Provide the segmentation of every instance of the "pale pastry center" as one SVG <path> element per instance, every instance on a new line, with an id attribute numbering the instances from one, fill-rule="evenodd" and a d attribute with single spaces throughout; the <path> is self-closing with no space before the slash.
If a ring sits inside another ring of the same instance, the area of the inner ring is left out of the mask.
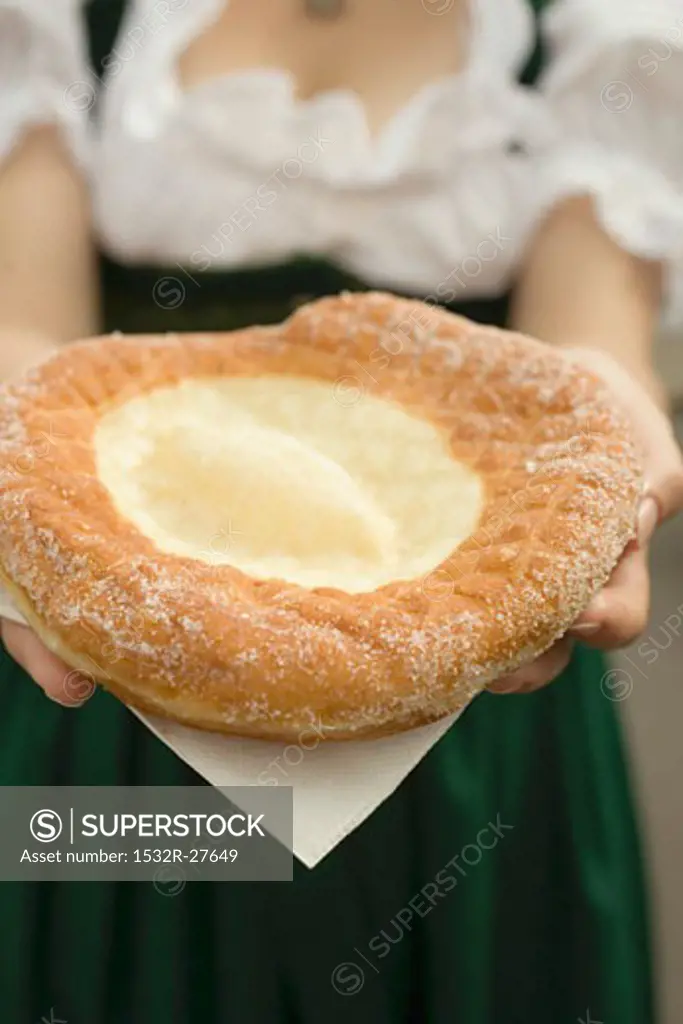
<path id="1" fill-rule="evenodd" d="M 256 578 L 279 578 L 308 587 L 327 586 L 363 593 L 395 580 L 415 578 L 432 570 L 476 527 L 482 502 L 482 484 L 477 474 L 451 457 L 447 436 L 434 425 L 394 403 L 365 394 L 350 405 L 331 383 L 291 376 L 195 378 L 139 396 L 104 413 L 97 427 L 95 441 L 98 474 L 120 512 L 163 550 L 216 564 L 227 563 Z"/>

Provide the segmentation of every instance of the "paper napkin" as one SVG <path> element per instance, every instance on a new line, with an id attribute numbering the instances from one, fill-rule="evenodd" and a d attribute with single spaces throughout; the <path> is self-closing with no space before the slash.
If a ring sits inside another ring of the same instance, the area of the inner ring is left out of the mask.
<path id="1" fill-rule="evenodd" d="M 223 787 L 278 785 L 293 787 L 294 810 L 293 853 L 309 868 L 313 867 L 358 826 L 391 794 L 450 727 L 463 711 L 434 724 L 375 741 L 321 742 L 313 729 L 300 735 L 297 745 L 225 736 L 185 727 L 170 721 L 130 709 L 151 731 L 210 784 Z M 8 595 L 0 589 L 0 616 L 22 623 L 24 619 L 13 605 Z"/>

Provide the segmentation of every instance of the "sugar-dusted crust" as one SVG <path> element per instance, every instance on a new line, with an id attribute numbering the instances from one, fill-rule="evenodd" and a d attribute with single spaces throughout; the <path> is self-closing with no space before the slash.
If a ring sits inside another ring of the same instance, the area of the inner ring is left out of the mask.
<path id="1" fill-rule="evenodd" d="M 609 575 L 633 532 L 642 475 L 628 426 L 602 382 L 549 348 L 519 335 L 481 326 L 418 302 L 379 293 L 334 296 L 304 306 L 281 325 L 229 333 L 131 337 L 108 336 L 70 346 L 0 391 L 0 570 L 7 585 L 40 636 L 72 666 L 91 672 L 106 688 L 136 707 L 208 730 L 291 741 L 314 727 L 329 740 L 374 737 L 422 725 L 460 709 L 492 679 L 533 659 L 561 636 Z M 257 581 L 230 567 L 164 553 L 119 513 L 96 474 L 92 433 L 103 410 L 134 395 L 190 377 L 267 373 L 309 375 L 335 383 L 339 402 L 353 401 L 360 390 L 390 398 L 437 424 L 449 437 L 454 457 L 472 466 L 485 481 L 485 502 L 477 531 L 428 576 L 356 595 L 329 588 L 306 589 L 278 580 Z"/>

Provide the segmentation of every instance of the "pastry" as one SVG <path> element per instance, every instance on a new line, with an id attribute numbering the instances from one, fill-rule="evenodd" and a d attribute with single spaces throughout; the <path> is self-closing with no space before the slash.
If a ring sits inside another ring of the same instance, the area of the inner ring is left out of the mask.
<path id="1" fill-rule="evenodd" d="M 312 727 L 326 740 L 375 737 L 426 724 L 458 710 L 495 678 L 532 660 L 561 636 L 605 581 L 632 536 L 642 483 L 640 464 L 625 421 L 599 380 L 555 351 L 527 337 L 479 325 L 427 305 L 380 292 L 333 296 L 304 305 L 282 324 L 219 334 L 102 337 L 71 345 L 0 390 L 0 578 L 40 637 L 72 667 L 87 672 L 129 705 L 202 729 L 292 742 Z"/>

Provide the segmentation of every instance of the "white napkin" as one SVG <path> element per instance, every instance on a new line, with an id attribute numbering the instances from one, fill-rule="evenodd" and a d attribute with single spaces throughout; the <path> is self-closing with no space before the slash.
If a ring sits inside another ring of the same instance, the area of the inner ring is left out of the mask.
<path id="1" fill-rule="evenodd" d="M 398 786 L 450 727 L 463 711 L 437 723 L 376 741 L 320 743 L 314 731 L 301 736 L 299 745 L 230 737 L 189 728 L 131 709 L 141 721 L 177 755 L 212 785 L 226 787 L 280 785 L 293 787 L 294 808 L 293 853 L 311 869 L 372 813 Z M 25 621 L 5 592 L 0 589 L 0 616 L 21 623 Z"/>

